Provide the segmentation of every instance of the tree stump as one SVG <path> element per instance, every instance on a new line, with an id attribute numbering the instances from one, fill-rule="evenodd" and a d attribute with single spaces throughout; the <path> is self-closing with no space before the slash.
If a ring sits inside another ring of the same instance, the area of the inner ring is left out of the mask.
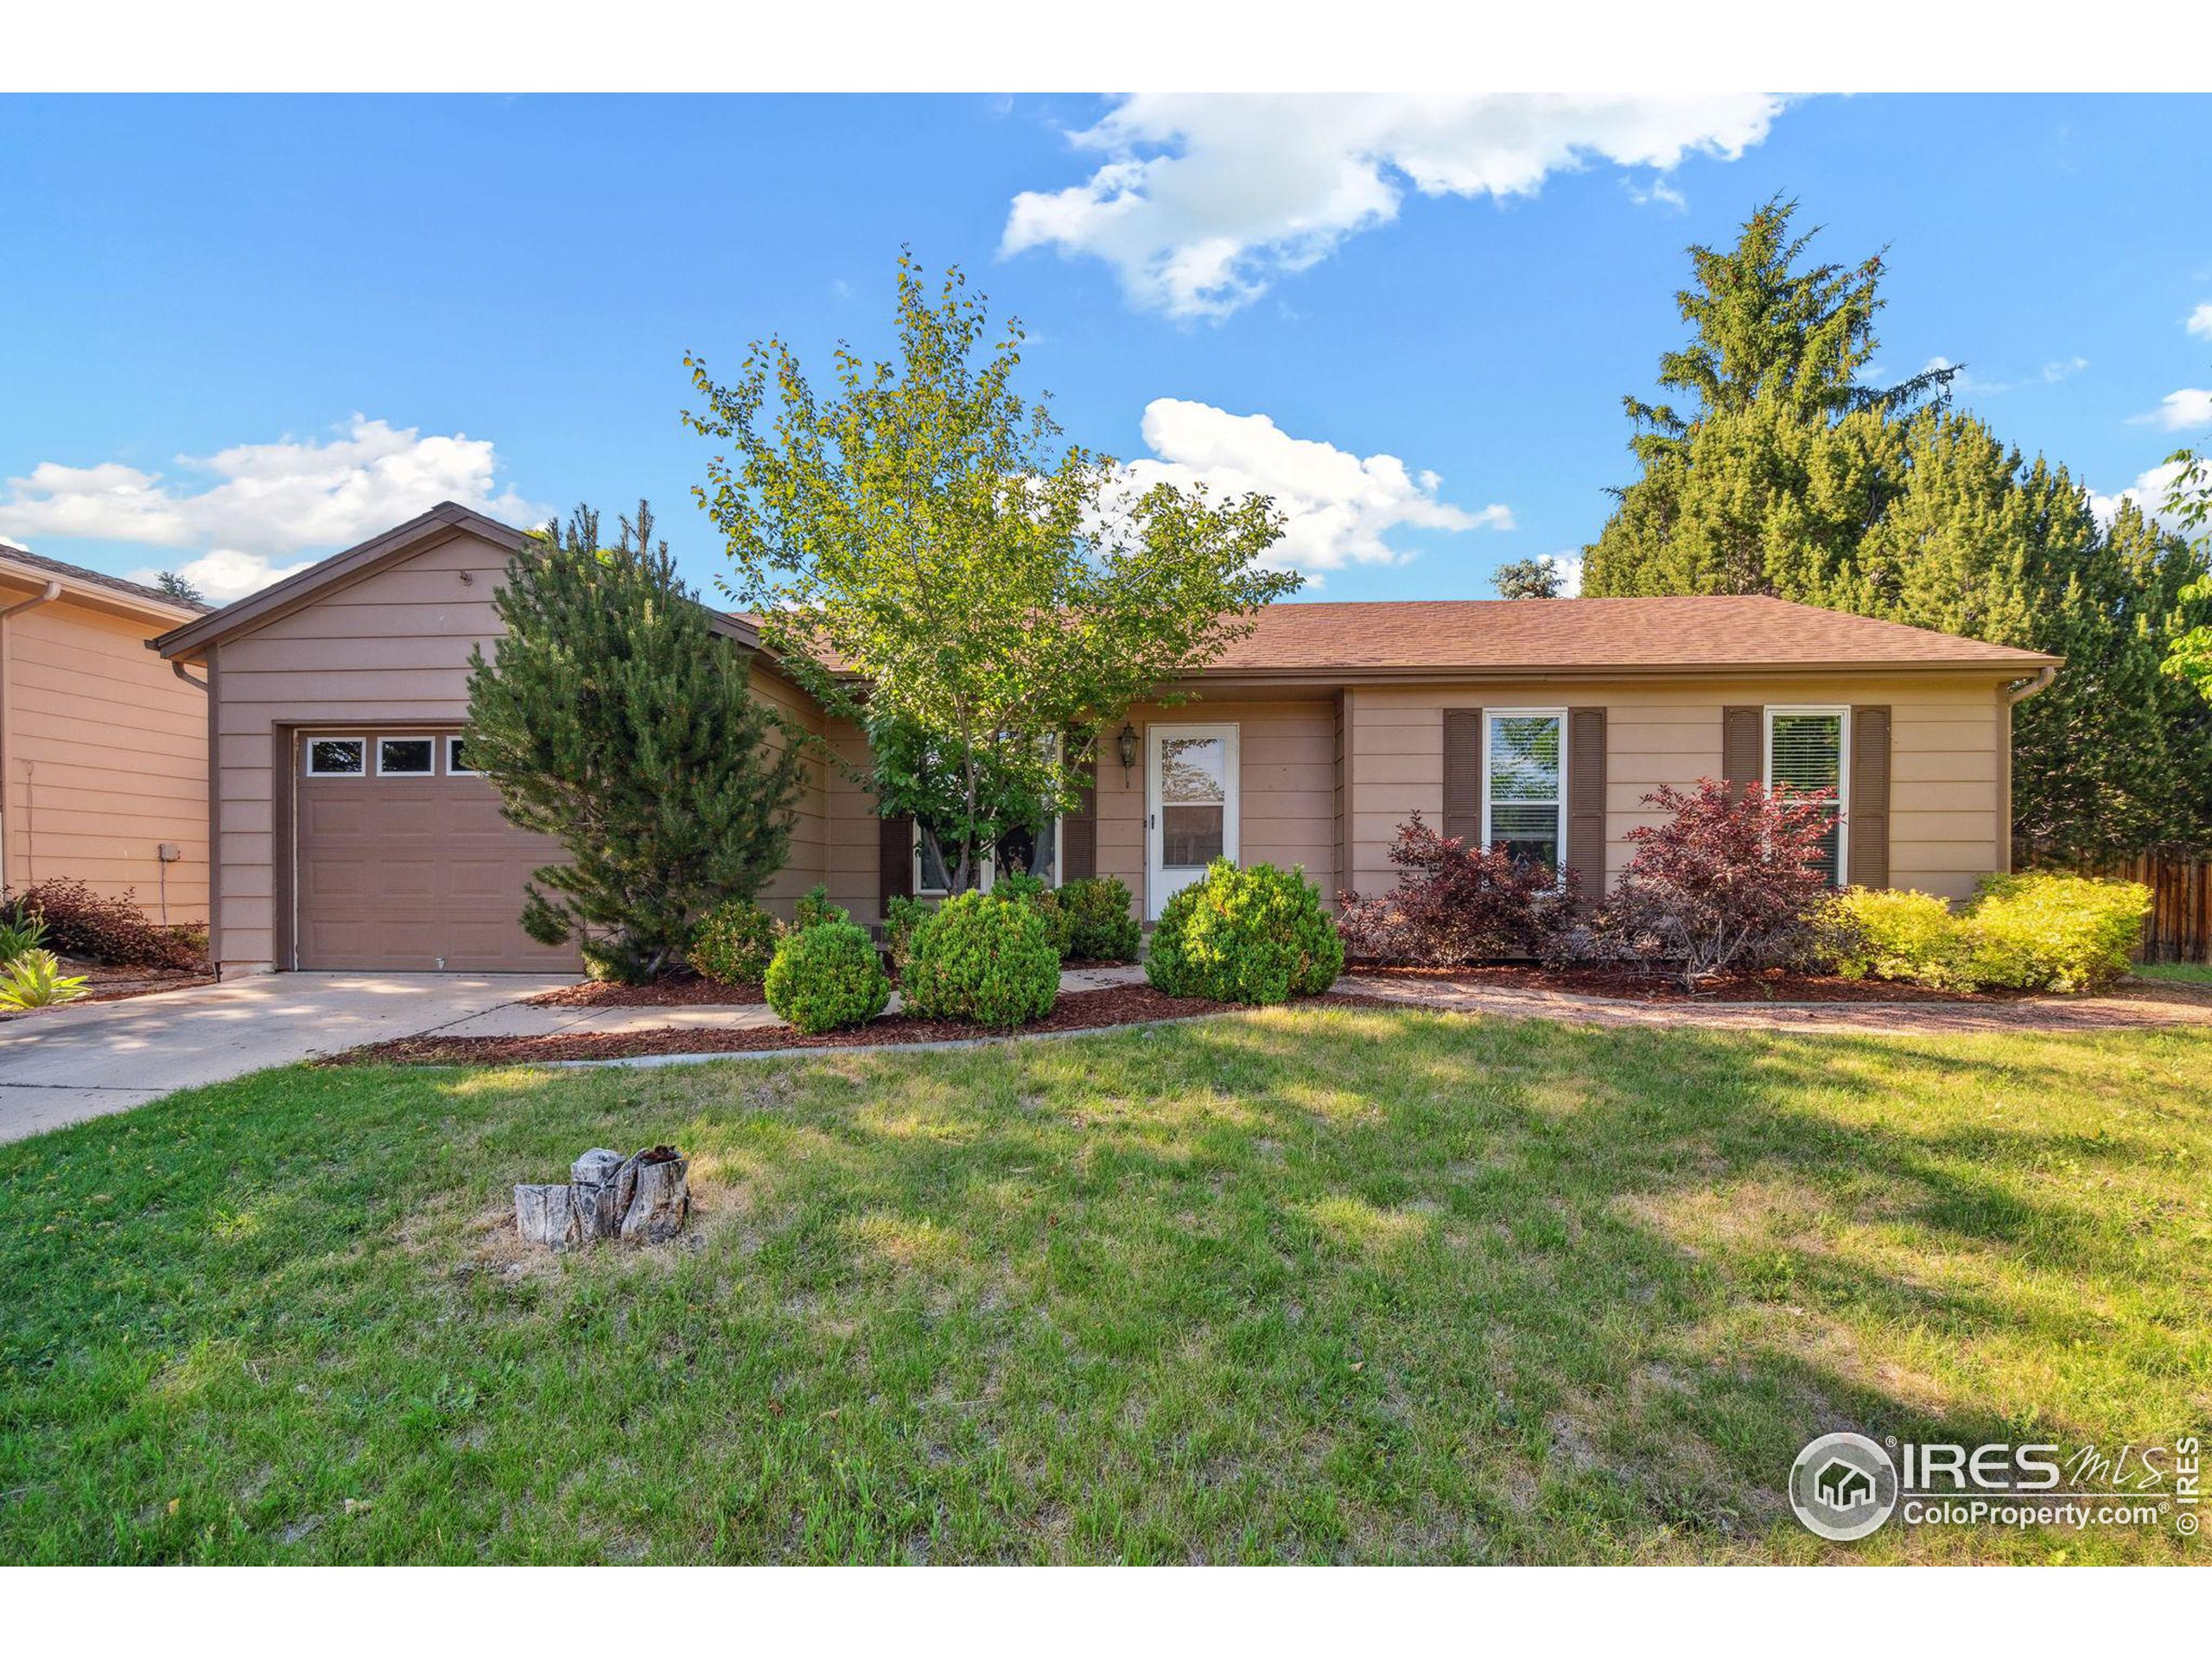
<path id="1" fill-rule="evenodd" d="M 572 1164 L 570 1182 L 562 1185 L 518 1185 L 514 1188 L 516 1224 L 521 1239 L 559 1250 L 618 1237 L 647 1244 L 666 1243 L 681 1230 L 688 1217 L 688 1160 L 673 1147 L 659 1144 L 626 1157 L 611 1149 L 594 1147 Z"/>

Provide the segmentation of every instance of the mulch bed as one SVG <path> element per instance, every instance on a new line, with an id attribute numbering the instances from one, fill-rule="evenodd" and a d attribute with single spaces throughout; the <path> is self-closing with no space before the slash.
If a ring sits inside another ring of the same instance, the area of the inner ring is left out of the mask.
<path id="1" fill-rule="evenodd" d="M 85 995 L 75 1002 L 112 1001 L 213 983 L 216 978 L 211 971 L 154 969 L 138 966 L 117 966 L 66 957 L 60 959 L 64 975 L 86 978 Z M 24 1018 L 44 1011 L 39 1009 L 0 1011 L 0 1021 Z"/>
<path id="2" fill-rule="evenodd" d="M 742 1031 L 672 1028 L 613 1033 L 574 1033 L 520 1037 L 444 1037 L 430 1034 L 364 1046 L 318 1061 L 324 1065 L 396 1064 L 433 1065 L 479 1065 L 634 1058 L 645 1055 L 729 1053 L 830 1049 L 962 1040 L 996 1035 L 1093 1030 L 1234 1011 L 1237 1005 L 1167 996 L 1147 985 L 1061 994 L 1047 1016 L 1012 1033 L 997 1033 L 968 1023 L 889 1014 L 855 1029 L 810 1037 L 787 1027 Z M 1331 993 L 1294 1000 L 1296 1007 L 1351 1007 L 1372 1011 L 1389 1006 L 1380 999 Z"/>
<path id="3" fill-rule="evenodd" d="M 764 1005 L 766 998 L 762 985 L 729 984 L 697 976 L 631 986 L 607 982 L 586 981 L 543 992 L 523 1000 L 530 1007 L 607 1007 L 717 1006 L 726 1007 Z"/>
<path id="4" fill-rule="evenodd" d="M 1974 992 L 1940 991 L 1907 982 L 1772 971 L 1729 976 L 1705 982 L 1694 995 L 1685 990 L 1677 980 L 1615 967 L 1549 970 L 1530 964 L 1497 964 L 1444 968 L 1363 963 L 1347 965 L 1347 975 L 1403 980 L 1433 979 L 1474 989 L 1535 991 L 1655 1003 L 1753 1002 L 2003 1003 L 2021 1001 L 2031 993 L 2001 990 Z"/>

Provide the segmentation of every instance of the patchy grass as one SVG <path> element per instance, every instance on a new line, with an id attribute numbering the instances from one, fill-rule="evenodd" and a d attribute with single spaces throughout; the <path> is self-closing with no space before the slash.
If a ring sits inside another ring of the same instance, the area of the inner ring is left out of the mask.
<path id="1" fill-rule="evenodd" d="M 283 1069 L 0 1149 L 0 1559 L 14 1561 L 2159 1560 L 2198 1558 L 2171 1533 L 1887 1528 L 1860 1546 L 1825 1546 L 1797 1528 L 1780 1494 L 1791 1458 L 1813 1434 L 1847 1425 L 1902 1437 L 2160 1442 L 2212 1426 L 2212 1033 L 1891 1038 L 1615 1030 L 1328 1008 L 961 1053 L 791 1059 L 626 1072 Z M 679 1247 L 555 1258 L 518 1248 L 506 1215 L 511 1183 L 553 1178 L 585 1147 L 684 1147 L 702 1211 Z"/>
<path id="2" fill-rule="evenodd" d="M 2137 965 L 2133 970 L 2136 976 L 2149 981 L 2189 985 L 2212 986 L 2212 963 L 2176 962 Z"/>

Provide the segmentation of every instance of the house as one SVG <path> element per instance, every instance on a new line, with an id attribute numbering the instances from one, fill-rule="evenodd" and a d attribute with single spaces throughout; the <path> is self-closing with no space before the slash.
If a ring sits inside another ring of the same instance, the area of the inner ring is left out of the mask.
<path id="1" fill-rule="evenodd" d="M 1083 809 L 1043 830 L 1025 861 L 1057 880 L 1094 873 L 1121 877 L 1147 918 L 1214 855 L 1301 865 L 1324 892 L 1383 890 L 1395 880 L 1387 855 L 1398 826 L 1416 810 L 1449 832 L 1506 842 L 1580 869 L 1586 887 L 1620 872 L 1649 791 L 1711 776 L 1835 787 L 1840 798 L 1829 859 L 1837 882 L 1909 886 L 1956 897 L 2008 859 L 2010 708 L 2056 671 L 2054 658 L 1759 597 L 1279 605 L 1195 681 L 1192 702 L 1135 707 L 1106 733 Z M 450 503 L 156 641 L 164 657 L 204 668 L 214 715 L 215 950 L 226 974 L 270 969 L 536 969 L 574 961 L 527 939 L 516 922 L 521 880 L 552 848 L 505 823 L 460 740 L 470 647 L 497 643 L 492 598 L 521 533 Z M 790 862 L 763 897 L 780 907 L 819 881 L 861 921 L 878 920 L 886 895 L 942 887 L 942 861 L 909 822 L 880 819 L 866 789 L 817 760 L 799 806 Z M 849 763 L 867 759 L 859 730 L 823 715 L 765 653 L 754 662 L 755 690 Z M 748 620 L 728 616 L 720 626 L 738 649 L 759 646 Z"/>
<path id="2" fill-rule="evenodd" d="M 202 615 L 207 608 L 130 582 L 53 560 L 0 543 L 0 883 L 16 891 L 56 878 L 78 878 L 105 897 L 130 893 L 155 919 L 181 925 L 206 920 L 209 885 L 207 799 L 209 707 L 204 685 L 145 650 L 149 639 Z"/>

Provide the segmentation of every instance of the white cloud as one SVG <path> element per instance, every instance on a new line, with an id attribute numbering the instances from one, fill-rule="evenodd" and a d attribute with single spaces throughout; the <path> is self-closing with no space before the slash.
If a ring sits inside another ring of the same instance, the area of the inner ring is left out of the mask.
<path id="1" fill-rule="evenodd" d="M 348 544 L 394 525 L 443 500 L 452 499 L 514 522 L 541 521 L 548 512 L 499 486 L 493 443 L 461 435 L 431 435 L 356 416 L 327 442 L 287 441 L 236 446 L 206 458 L 178 457 L 177 467 L 197 479 L 179 480 L 113 461 L 81 467 L 42 461 L 27 476 L 10 479 L 0 500 L 0 531 L 21 537 L 87 538 L 184 549 L 214 549 L 208 560 L 259 559 L 267 569 L 282 556 Z M 243 566 L 223 566 L 244 578 Z"/>
<path id="2" fill-rule="evenodd" d="M 1326 257 L 1347 237 L 1392 220 L 1408 187 L 1422 194 L 1504 199 L 1534 194 L 1550 174 L 1599 160 L 1667 173 L 1694 152 L 1732 159 L 1764 137 L 1783 100 L 1759 93 L 1667 98 L 1512 95 L 1440 97 L 1148 94 L 1126 98 L 1092 128 L 1068 135 L 1077 146 L 1105 157 L 1085 182 L 1057 191 L 1024 191 L 1014 197 L 1002 237 L 1002 254 L 1046 246 L 1108 260 L 1134 303 L 1180 318 L 1225 316 L 1259 296 L 1277 276 L 1306 269 Z"/>
<path id="3" fill-rule="evenodd" d="M 1561 553 L 1544 556 L 1544 563 L 1560 576 L 1560 596 L 1567 598 L 1579 597 L 1581 593 L 1585 572 L 1585 560 L 1580 556 Z"/>
<path id="4" fill-rule="evenodd" d="M 310 567 L 313 559 L 280 567 L 266 556 L 219 548 L 201 556 L 170 567 L 213 603 L 220 605 L 245 595 Z M 162 568 L 149 567 L 127 572 L 127 579 L 152 586 Z"/>
<path id="5" fill-rule="evenodd" d="M 2169 492 L 2182 469 L 2182 463 L 2169 461 L 2140 474 L 2133 484 L 2110 494 L 2089 491 L 2088 501 L 2099 523 L 2108 526 L 2114 518 L 2123 500 L 2133 500 L 2142 512 L 2173 528 L 2171 522 L 2165 519 L 2163 510 Z"/>
<path id="6" fill-rule="evenodd" d="M 2193 336 L 2212 340 L 2212 302 L 2196 306 L 2185 324 L 2186 331 Z"/>
<path id="7" fill-rule="evenodd" d="M 1382 454 L 1362 457 L 1324 442 L 1293 438 L 1264 415 L 1237 416 L 1202 403 L 1163 397 L 1147 404 L 1141 423 L 1142 439 L 1155 458 L 1134 461 L 1125 468 L 1129 487 L 1139 492 L 1162 481 L 1182 488 L 1202 481 L 1216 497 L 1255 492 L 1269 495 L 1287 518 L 1284 536 L 1269 552 L 1268 563 L 1311 574 L 1357 563 L 1395 564 L 1414 556 L 1386 539 L 1393 531 L 1408 528 L 1450 532 L 1514 527 L 1510 509 L 1496 504 L 1471 512 L 1440 499 L 1442 480 L 1433 471 L 1413 471 L 1396 456 Z"/>
<path id="8" fill-rule="evenodd" d="M 2158 410 L 2132 418 L 2132 423 L 2155 424 L 2168 431 L 2212 425 L 2212 389 L 2183 388 L 2165 395 Z"/>
<path id="9" fill-rule="evenodd" d="M 2088 359 L 2078 355 L 2047 362 L 2035 375 L 2012 379 L 1993 379 L 1980 378 L 1964 369 L 1949 382 L 1955 394 L 1990 396 L 2010 391 L 2024 385 L 2061 383 L 2089 366 Z M 1955 366 L 1947 358 L 1936 355 L 1923 364 L 1923 372 Z M 1864 376 L 1870 384 L 1878 383 L 1880 376 L 1871 365 Z"/>

